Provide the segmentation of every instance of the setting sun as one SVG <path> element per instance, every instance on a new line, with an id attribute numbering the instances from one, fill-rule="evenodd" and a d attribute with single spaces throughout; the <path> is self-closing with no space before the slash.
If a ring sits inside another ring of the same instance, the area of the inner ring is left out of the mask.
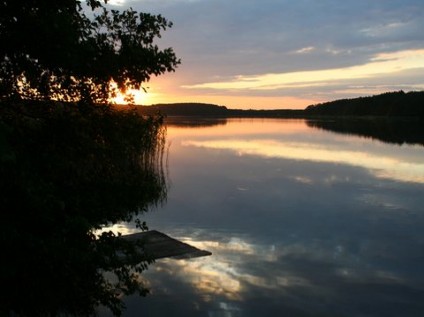
<path id="1" fill-rule="evenodd" d="M 126 104 L 129 102 L 126 99 L 132 95 L 134 99 L 134 103 L 139 105 L 143 105 L 149 102 L 149 94 L 145 92 L 142 90 L 130 90 L 129 92 L 123 93 L 118 93 L 116 97 L 112 98 L 112 101 L 117 104 Z"/>
<path id="2" fill-rule="evenodd" d="M 131 97 L 132 97 L 135 104 L 139 105 L 143 105 L 148 104 L 150 100 L 151 94 L 145 91 L 141 88 L 137 90 L 138 89 L 131 89 L 124 92 L 119 91 L 115 82 L 111 82 L 110 87 L 112 92 L 114 89 L 116 93 L 116 96 L 109 99 L 114 103 L 119 104 L 128 104 Z"/>

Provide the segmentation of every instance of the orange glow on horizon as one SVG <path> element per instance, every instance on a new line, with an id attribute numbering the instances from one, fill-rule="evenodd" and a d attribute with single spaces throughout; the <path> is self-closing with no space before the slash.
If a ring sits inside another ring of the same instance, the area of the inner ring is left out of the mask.
<path id="1" fill-rule="evenodd" d="M 301 98 L 286 96 L 288 97 L 246 96 L 222 95 L 195 95 L 187 94 L 187 95 L 159 93 L 152 93 L 148 90 L 147 95 L 148 100 L 142 104 L 146 106 L 161 103 L 183 103 L 188 102 L 209 103 L 224 106 L 230 109 L 290 109 L 304 109 L 309 105 L 321 102 L 322 100 Z"/>
<path id="2" fill-rule="evenodd" d="M 146 106 L 163 103 L 207 103 L 225 106 L 230 109 L 303 109 L 310 105 L 325 101 L 324 99 L 319 99 L 308 96 L 300 97 L 285 95 L 280 96 L 266 95 L 255 95 L 247 92 L 245 95 L 241 93 L 236 94 L 223 92 L 206 93 L 185 88 L 181 78 L 175 73 L 171 73 L 163 76 L 152 78 L 147 87 L 147 100 L 135 104 L 141 104 Z M 184 74 L 178 75 L 184 77 Z"/>
<path id="3" fill-rule="evenodd" d="M 378 79 L 390 77 L 402 72 L 417 71 L 424 68 L 424 49 L 417 49 L 377 54 L 367 63 L 359 65 L 332 69 L 322 69 L 306 71 L 295 71 L 284 73 L 268 73 L 253 75 L 240 75 L 233 78 L 213 81 L 206 80 L 203 82 L 190 71 L 182 67 L 175 73 L 169 73 L 163 76 L 154 77 L 144 86 L 147 91 L 139 90 L 131 90 L 130 93 L 134 95 L 134 104 L 146 106 L 163 103 L 207 103 L 225 106 L 230 109 L 261 109 L 265 110 L 278 109 L 304 109 L 310 105 L 345 98 L 351 98 L 369 95 L 376 95 L 393 90 L 389 84 L 379 83 Z M 125 94 L 118 93 L 116 97 L 111 99 L 118 104 L 126 104 Z M 408 90 L 422 90 L 424 86 L 420 83 L 408 86 Z M 303 53 L 311 51 L 313 47 L 306 47 L 297 53 Z M 338 84 L 344 81 L 342 86 L 335 89 L 330 89 L 331 85 Z"/>

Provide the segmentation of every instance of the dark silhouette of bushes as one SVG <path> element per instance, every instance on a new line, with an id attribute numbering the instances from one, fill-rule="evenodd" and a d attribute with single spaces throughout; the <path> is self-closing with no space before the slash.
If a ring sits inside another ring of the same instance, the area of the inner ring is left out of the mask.
<path id="1" fill-rule="evenodd" d="M 144 294 L 146 290 L 133 273 L 143 271 L 151 261 L 133 245 L 110 233 L 105 233 L 98 239 L 92 231 L 107 224 L 130 220 L 147 210 L 149 205 L 159 203 L 166 195 L 166 186 L 161 167 L 161 152 L 164 140 L 164 131 L 161 118 L 143 118 L 134 111 L 116 111 L 109 107 L 84 107 L 80 105 L 27 101 L 16 104 L 0 103 L 0 198 L 2 221 L 5 225 L 0 234 L 3 255 L 0 282 L 7 290 L 2 298 L 0 309 L 0 315 L 16 314 L 21 316 L 92 315 L 100 303 L 119 315 L 123 307 L 119 294 L 139 293 Z M 107 279 L 103 272 L 109 272 L 117 277 L 116 281 Z M 119 256 L 118 250 L 126 256 Z"/>

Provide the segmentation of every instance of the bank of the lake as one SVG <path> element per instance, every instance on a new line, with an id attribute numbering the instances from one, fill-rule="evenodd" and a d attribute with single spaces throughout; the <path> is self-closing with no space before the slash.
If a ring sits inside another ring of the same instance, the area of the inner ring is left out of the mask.
<path id="1" fill-rule="evenodd" d="M 278 109 L 268 110 L 252 109 L 248 110 L 236 109 L 230 109 L 223 105 L 190 102 L 186 103 L 160 104 L 148 106 L 138 106 L 139 113 L 146 115 L 153 115 L 159 113 L 168 116 L 218 117 L 226 118 L 237 117 L 241 118 L 245 117 L 272 118 L 342 118 L 346 117 L 355 118 L 381 118 L 417 120 L 424 120 L 424 91 L 400 92 L 390 92 L 378 95 L 372 96 L 338 100 L 312 105 L 300 110 L 288 109 Z"/>

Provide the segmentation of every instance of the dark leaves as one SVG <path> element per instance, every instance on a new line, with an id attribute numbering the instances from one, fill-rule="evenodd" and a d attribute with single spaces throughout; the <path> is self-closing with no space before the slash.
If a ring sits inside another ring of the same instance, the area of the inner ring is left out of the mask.
<path id="1" fill-rule="evenodd" d="M 100 1 L 87 0 L 87 4 L 97 13 L 92 21 L 85 15 L 78 0 L 54 1 L 39 1 L 7 0 L 0 3 L 0 42 L 8 44 L 0 46 L 0 98 L 10 100 L 10 98 L 51 99 L 67 101 L 82 101 L 90 103 L 107 103 L 110 93 L 109 82 L 114 79 L 119 89 L 140 88 L 141 84 L 149 80 L 151 75 L 160 75 L 174 70 L 180 62 L 171 48 L 161 50 L 154 44 L 154 40 L 160 37 L 161 33 L 173 24 L 160 15 L 153 15 L 146 13 L 139 13 L 131 9 L 121 11 L 104 9 Z M 25 79 L 25 85 L 21 84 Z"/>
<path id="2" fill-rule="evenodd" d="M 166 197 L 166 186 L 161 167 L 161 152 L 164 140 L 164 132 L 160 118 L 144 118 L 131 111 L 116 111 L 108 107 L 92 107 L 84 105 L 38 102 L 0 103 L 0 201 L 2 208 L 2 221 L 7 224 L 0 234 L 5 257 L 2 261 L 0 282 L 9 291 L 4 295 L 0 309 L 1 316 L 13 312 L 27 316 L 54 315 L 60 312 L 89 316 L 100 303 L 119 315 L 122 308 L 119 295 L 133 292 L 145 294 L 146 290 L 139 275 L 151 262 L 138 246 L 110 233 L 105 233 L 98 238 L 93 234 L 94 230 L 106 224 L 132 219 L 147 210 L 148 206 L 161 202 Z M 115 279 L 106 279 L 105 272 L 115 275 Z M 146 230 L 146 224 L 138 220 L 137 225 Z"/>

